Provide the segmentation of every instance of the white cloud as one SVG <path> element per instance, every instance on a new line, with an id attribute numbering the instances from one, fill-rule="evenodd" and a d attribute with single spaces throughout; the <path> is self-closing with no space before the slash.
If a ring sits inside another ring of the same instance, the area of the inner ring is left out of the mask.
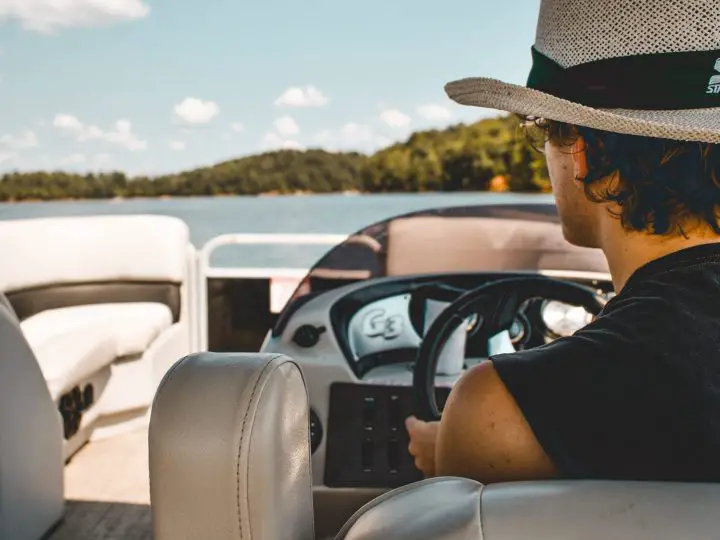
<path id="1" fill-rule="evenodd" d="M 244 131 L 244 127 L 243 124 L 236 122 L 231 124 L 231 130 L 237 133 Z"/>
<path id="2" fill-rule="evenodd" d="M 147 142 L 138 138 L 136 134 L 132 131 L 132 125 L 130 121 L 123 119 L 117 121 L 112 130 L 104 131 L 97 126 L 93 125 L 86 125 L 77 118 L 68 114 L 57 114 L 53 121 L 53 125 L 64 133 L 75 136 L 79 142 L 83 142 L 93 140 L 101 140 L 124 147 L 129 150 L 134 151 L 139 151 L 147 149 Z"/>
<path id="3" fill-rule="evenodd" d="M 136 135 L 132 132 L 132 125 L 130 121 L 126 120 L 118 120 L 115 125 L 115 131 L 110 131 L 103 134 L 102 138 L 111 143 L 123 146 L 132 151 L 145 150 L 147 147 L 147 142 L 139 140 Z"/>
<path id="4" fill-rule="evenodd" d="M 181 141 L 170 141 L 168 144 L 171 149 L 175 151 L 180 151 L 185 150 L 186 146 L 185 142 Z"/>
<path id="5" fill-rule="evenodd" d="M 345 138 L 356 141 L 371 140 L 375 137 L 372 129 L 368 126 L 350 122 L 343 126 L 340 131 L 340 134 Z"/>
<path id="6" fill-rule="evenodd" d="M 274 132 L 269 132 L 263 137 L 262 146 L 264 150 L 286 149 L 303 150 L 306 148 L 296 140 L 286 139 Z"/>
<path id="7" fill-rule="evenodd" d="M 382 112 L 380 116 L 381 120 L 390 127 L 397 128 L 407 127 L 411 122 L 411 118 L 404 113 L 396 109 L 389 109 Z"/>
<path id="8" fill-rule="evenodd" d="M 283 144 L 283 148 L 286 149 L 300 150 L 301 151 L 305 150 L 305 146 L 298 142 L 294 140 L 286 140 Z"/>
<path id="9" fill-rule="evenodd" d="M 374 151 L 391 143 L 389 138 L 376 134 L 370 126 L 353 122 L 345 124 L 341 129 L 336 131 L 330 130 L 324 130 L 314 136 L 313 140 L 324 148 L 331 151 L 350 150 L 356 150 L 368 152 Z"/>
<path id="10" fill-rule="evenodd" d="M 302 87 L 291 87 L 285 90 L 280 97 L 275 100 L 275 106 L 297 107 L 301 108 L 322 107 L 328 103 L 328 98 L 322 92 L 312 85 Z"/>
<path id="11" fill-rule="evenodd" d="M 25 29 L 45 33 L 49 33 L 59 28 L 99 26 L 114 22 L 138 19 L 146 17 L 150 11 L 149 5 L 142 0 L 0 0 L 0 21 L 12 19 L 18 20 Z"/>
<path id="12" fill-rule="evenodd" d="M 68 165 L 80 164 L 84 163 L 88 160 L 85 155 L 81 153 L 76 153 L 66 157 L 63 161 L 63 164 Z"/>
<path id="13" fill-rule="evenodd" d="M 131 122 L 127 120 L 123 119 L 116 121 L 116 127 L 117 131 L 123 133 L 127 133 L 131 132 L 132 128 Z"/>
<path id="14" fill-rule="evenodd" d="M 384 136 L 378 136 L 376 139 L 376 149 L 380 149 L 391 145 L 394 141 L 388 137 Z"/>
<path id="15" fill-rule="evenodd" d="M 93 160 L 96 164 L 100 165 L 102 164 L 106 164 L 112 160 L 112 155 L 111 155 L 107 153 L 100 153 L 93 156 Z"/>
<path id="16" fill-rule="evenodd" d="M 209 122 L 219 114 L 220 110 L 218 104 L 212 101 L 207 101 L 192 97 L 188 97 L 174 107 L 174 112 L 176 116 L 185 122 L 192 124 L 204 124 Z"/>
<path id="17" fill-rule="evenodd" d="M 79 130 L 83 128 L 83 124 L 75 117 L 71 115 L 65 114 L 59 114 L 55 116 L 53 121 L 53 125 L 58 128 L 74 130 Z"/>
<path id="18" fill-rule="evenodd" d="M 430 121 L 447 121 L 453 116 L 450 110 L 444 106 L 436 104 L 428 104 L 417 107 L 417 114 Z"/>
<path id="19" fill-rule="evenodd" d="M 371 127 L 350 122 L 336 132 L 329 130 L 324 130 L 314 136 L 315 141 L 324 145 L 329 145 L 333 147 L 340 147 L 351 146 L 366 142 L 371 142 L 374 138 L 374 134 Z"/>
<path id="20" fill-rule="evenodd" d="M 288 116 L 284 116 L 275 120 L 274 125 L 278 132 L 282 135 L 294 135 L 299 133 L 300 129 L 297 123 L 292 117 Z"/>
<path id="21" fill-rule="evenodd" d="M 27 130 L 17 135 L 7 134 L 0 137 L 0 147 L 11 150 L 21 150 L 38 146 L 38 142 L 36 134 L 31 131 Z"/>

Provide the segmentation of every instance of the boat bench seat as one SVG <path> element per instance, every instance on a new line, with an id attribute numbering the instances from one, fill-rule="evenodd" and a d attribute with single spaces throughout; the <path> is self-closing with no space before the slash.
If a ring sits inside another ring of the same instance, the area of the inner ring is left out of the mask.
<path id="1" fill-rule="evenodd" d="M 172 313 L 167 306 L 157 303 L 113 303 L 76 306 L 47 310 L 30 317 L 21 323 L 22 330 L 37 358 L 54 400 L 94 374 L 109 366 L 117 359 L 132 359 L 140 356 L 158 336 L 172 325 Z"/>

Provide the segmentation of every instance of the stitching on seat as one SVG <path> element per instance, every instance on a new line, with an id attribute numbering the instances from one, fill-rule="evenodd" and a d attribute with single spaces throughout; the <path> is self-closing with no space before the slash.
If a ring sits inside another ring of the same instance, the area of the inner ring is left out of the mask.
<path id="1" fill-rule="evenodd" d="M 285 355 L 276 355 L 269 360 L 258 375 L 253 387 L 243 419 L 241 430 L 241 434 L 240 443 L 238 449 L 238 453 L 236 471 L 236 497 L 239 529 L 240 533 L 240 539 L 242 540 L 243 536 L 242 521 L 242 516 L 240 498 L 240 464 L 246 425 L 247 421 L 255 395 L 260 386 L 261 381 L 263 381 L 263 376 L 270 367 L 275 368 L 275 361 L 279 358 L 283 358 Z M 247 469 L 245 478 L 247 482 Z"/>
<path id="2" fill-rule="evenodd" d="M 485 487 L 482 483 L 478 491 L 478 503 L 476 508 L 477 516 L 477 520 L 479 524 L 479 534 L 480 540 L 484 540 L 484 528 L 482 508 L 482 497 Z"/>
<path id="3" fill-rule="evenodd" d="M 415 488 L 448 480 L 449 477 L 437 477 L 426 479 L 399 487 L 386 492 L 365 504 L 353 514 L 350 518 L 340 530 L 334 539 L 341 540 L 345 539 L 348 533 L 358 520 L 370 510 L 388 500 Z"/>

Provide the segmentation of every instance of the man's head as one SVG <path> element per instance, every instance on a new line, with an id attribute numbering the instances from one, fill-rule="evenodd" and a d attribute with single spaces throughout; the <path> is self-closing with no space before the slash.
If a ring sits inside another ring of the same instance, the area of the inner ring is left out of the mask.
<path id="1" fill-rule="evenodd" d="M 702 233 L 719 235 L 718 210 L 720 203 L 720 145 L 613 133 L 551 121 L 537 121 L 533 123 L 544 131 L 545 150 L 551 182 L 566 239 L 573 244 L 586 247 L 601 247 L 601 235 L 609 229 L 610 221 L 621 234 L 640 234 L 655 238 Z"/>
<path id="2" fill-rule="evenodd" d="M 597 246 L 611 232 L 617 239 L 630 232 L 655 235 L 654 245 L 666 244 L 662 235 L 674 235 L 705 223 L 704 240 L 717 241 L 718 229 L 715 219 L 719 157 L 720 133 L 720 2 L 716 0 L 622 0 L 540 0 L 538 23 L 531 52 L 532 65 L 525 87 L 488 77 L 467 77 L 445 85 L 448 96 L 458 104 L 495 109 L 554 120 L 545 126 L 550 141 L 548 161 L 567 236 L 572 243 Z M 608 221 L 608 211 L 618 212 L 620 220 Z M 572 148 L 579 140 L 579 153 L 587 155 L 572 156 Z M 577 169 L 583 169 L 587 161 L 587 174 L 577 174 Z M 599 231 L 600 224 L 617 229 Z M 676 236 L 676 245 L 689 244 Z"/>

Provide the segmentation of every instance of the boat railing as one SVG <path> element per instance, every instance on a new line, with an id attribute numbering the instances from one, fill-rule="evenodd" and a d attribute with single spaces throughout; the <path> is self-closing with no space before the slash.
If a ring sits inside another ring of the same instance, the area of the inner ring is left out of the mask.
<path id="1" fill-rule="evenodd" d="M 194 311 L 198 316 L 197 324 L 193 324 L 195 331 L 193 338 L 195 350 L 204 351 L 208 350 L 208 279 L 213 278 L 254 278 L 259 279 L 270 278 L 284 282 L 294 289 L 297 284 L 308 272 L 308 268 L 272 268 L 250 267 L 219 267 L 211 265 L 211 257 L 218 248 L 227 246 L 276 245 L 290 245 L 335 246 L 346 240 L 349 236 L 340 234 L 284 234 L 262 233 L 242 233 L 240 234 L 225 234 L 212 238 L 198 251 L 196 268 L 197 284 L 196 305 Z"/>

